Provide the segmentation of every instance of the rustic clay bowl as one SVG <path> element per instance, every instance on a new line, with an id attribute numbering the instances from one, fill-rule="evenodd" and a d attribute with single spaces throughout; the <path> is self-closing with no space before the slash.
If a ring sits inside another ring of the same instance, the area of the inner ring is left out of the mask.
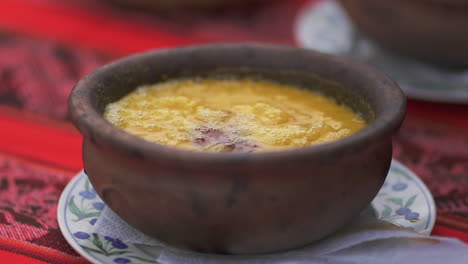
<path id="1" fill-rule="evenodd" d="M 413 57 L 423 61 L 441 66 L 455 68 L 468 68 L 468 1 L 462 0 L 339 0 L 357 27 L 375 40 L 381 45 L 406 56 Z"/>
<path id="2" fill-rule="evenodd" d="M 189 47 L 153 51 L 131 56 L 102 67 L 79 81 L 70 96 L 70 110 L 74 123 L 84 136 L 83 153 L 85 171 L 100 197 L 119 215 L 134 227 L 174 247 L 202 252 L 234 254 L 264 253 L 299 247 L 317 240 L 337 230 L 359 214 L 372 200 L 383 183 L 390 165 L 392 152 L 391 137 L 400 125 L 405 113 L 405 98 L 395 82 L 382 73 L 369 67 L 343 58 L 302 49 L 252 44 L 244 45 L 227 44 Z M 108 122 L 102 117 L 104 107 L 109 103 L 117 100 L 138 86 L 182 76 L 221 76 L 227 74 L 235 77 L 245 75 L 255 78 L 265 78 L 320 91 L 351 107 L 362 114 L 369 122 L 368 126 L 359 132 L 341 140 L 316 146 L 277 152 L 255 153 L 210 153 L 196 152 L 155 144 L 127 133 Z"/>

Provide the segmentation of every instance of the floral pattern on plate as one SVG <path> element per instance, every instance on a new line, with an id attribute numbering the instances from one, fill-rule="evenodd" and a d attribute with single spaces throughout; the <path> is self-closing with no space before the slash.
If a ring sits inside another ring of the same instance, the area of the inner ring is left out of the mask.
<path id="1" fill-rule="evenodd" d="M 300 46 L 329 53 L 344 55 L 377 67 L 396 80 L 408 96 L 412 98 L 432 101 L 468 104 L 468 71 L 458 71 L 454 72 L 418 62 L 418 61 L 396 55 L 381 48 L 355 29 L 347 15 L 335 0 L 314 1 L 303 9 L 296 21 L 295 32 L 296 40 Z"/>
<path id="2" fill-rule="evenodd" d="M 102 236 L 91 232 L 93 226 L 96 222 L 105 206 L 103 202 L 96 193 L 85 174 L 81 172 L 67 185 L 60 198 L 58 208 L 58 219 L 60 228 L 63 234 L 72 247 L 93 263 L 115 263 L 119 264 L 136 263 L 156 263 L 156 259 L 161 251 L 161 247 L 149 246 L 127 243 L 110 236 Z M 435 222 L 435 207 L 433 199 L 427 188 L 417 176 L 397 161 L 392 161 L 390 171 L 382 188 L 371 204 L 378 218 L 397 225 L 403 226 L 421 233 L 430 234 Z"/>
<path id="3" fill-rule="evenodd" d="M 119 264 L 136 263 L 156 263 L 155 260 L 160 251 L 158 247 L 151 248 L 139 245 L 125 243 L 119 239 L 108 236 L 103 236 L 90 232 L 93 226 L 96 222 L 105 206 L 103 202 L 96 193 L 85 174 L 81 172 L 67 185 L 60 198 L 58 208 L 58 219 L 60 228 L 66 239 L 75 250 L 93 263 L 115 263 Z"/>
<path id="4" fill-rule="evenodd" d="M 425 234 L 430 234 L 435 223 L 435 204 L 433 198 L 428 189 L 420 179 L 415 174 L 398 162 L 394 160 L 391 166 L 390 171 L 384 184 L 374 200 L 372 202 L 372 206 L 378 218 L 397 225 Z"/>

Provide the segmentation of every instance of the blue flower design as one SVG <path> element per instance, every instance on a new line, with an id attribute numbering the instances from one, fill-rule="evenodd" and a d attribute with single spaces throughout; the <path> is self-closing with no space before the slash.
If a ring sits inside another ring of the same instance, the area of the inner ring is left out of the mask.
<path id="1" fill-rule="evenodd" d="M 409 213 L 405 216 L 406 221 L 407 220 L 417 220 L 419 217 L 419 213 L 413 212 L 411 212 Z"/>
<path id="2" fill-rule="evenodd" d="M 392 187 L 393 190 L 396 191 L 402 191 L 404 190 L 409 186 L 405 183 L 396 183 L 398 184 L 394 184 Z"/>
<path id="3" fill-rule="evenodd" d="M 96 202 L 92 204 L 95 209 L 100 210 L 100 211 L 104 209 L 105 205 L 104 203 L 100 202 Z"/>
<path id="4" fill-rule="evenodd" d="M 84 232 L 77 232 L 73 234 L 76 238 L 81 239 L 87 239 L 91 236 L 88 233 Z"/>
<path id="5" fill-rule="evenodd" d="M 410 230 L 415 231 L 415 228 L 413 227 L 404 227 Z"/>
<path id="6" fill-rule="evenodd" d="M 131 260 L 126 258 L 118 258 L 114 259 L 114 262 L 120 264 L 126 264 L 131 262 Z"/>
<path id="7" fill-rule="evenodd" d="M 120 240 L 118 239 L 116 239 L 113 243 L 112 241 L 112 245 L 116 248 L 120 249 L 124 249 L 128 248 L 128 246 Z"/>
<path id="8" fill-rule="evenodd" d="M 107 236 L 105 236 L 104 239 L 111 242 L 115 240 L 114 238 Z"/>
<path id="9" fill-rule="evenodd" d="M 85 198 L 86 199 L 92 199 L 96 198 L 97 194 L 96 196 L 96 191 L 92 189 L 92 190 L 87 191 L 83 191 L 79 192 L 79 195 Z"/>
<path id="10" fill-rule="evenodd" d="M 110 237 L 109 236 L 105 236 L 104 239 L 110 242 L 111 242 L 112 246 L 118 249 L 125 249 L 129 247 L 119 239 Z"/>
<path id="11" fill-rule="evenodd" d="M 396 211 L 397 214 L 401 216 L 405 216 L 410 213 L 411 213 L 411 210 L 409 208 L 405 208 L 404 207 L 400 208 L 397 210 Z"/>
<path id="12" fill-rule="evenodd" d="M 412 221 L 413 220 L 417 220 L 419 217 L 419 213 L 415 212 L 412 212 L 411 209 L 403 207 L 396 210 L 396 213 L 401 216 L 405 216 L 405 219 L 408 220 Z"/>
<path id="13" fill-rule="evenodd" d="M 97 223 L 97 218 L 94 218 L 89 221 L 89 222 L 91 225 L 95 225 L 96 221 Z"/>

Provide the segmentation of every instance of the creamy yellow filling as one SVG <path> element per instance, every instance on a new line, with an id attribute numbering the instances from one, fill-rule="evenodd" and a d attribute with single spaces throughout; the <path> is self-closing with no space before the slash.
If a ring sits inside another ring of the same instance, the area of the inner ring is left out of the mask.
<path id="1" fill-rule="evenodd" d="M 184 79 L 164 82 L 149 86 L 140 87 L 118 101 L 108 104 L 103 115 L 107 120 L 128 132 L 153 142 L 198 151 L 232 152 L 270 151 L 301 147 L 336 140 L 347 136 L 363 128 L 367 123 L 349 108 L 337 104 L 332 100 L 317 93 L 269 81 L 255 81 L 247 79 L 235 80 L 225 80 L 205 79 L 199 80 Z"/>

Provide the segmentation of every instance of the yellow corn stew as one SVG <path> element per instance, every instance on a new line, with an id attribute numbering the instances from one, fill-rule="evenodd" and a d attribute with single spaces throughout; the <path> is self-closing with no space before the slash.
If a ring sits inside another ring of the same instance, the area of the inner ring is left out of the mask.
<path id="1" fill-rule="evenodd" d="M 274 151 L 307 146 L 340 139 L 361 129 L 367 124 L 361 117 L 345 106 L 339 105 L 331 99 L 317 93 L 270 81 L 243 79 L 238 80 L 194 79 L 180 79 L 140 87 L 118 101 L 107 105 L 103 116 L 110 122 L 128 132 L 155 143 L 183 148 L 195 151 L 228 152 Z"/>

